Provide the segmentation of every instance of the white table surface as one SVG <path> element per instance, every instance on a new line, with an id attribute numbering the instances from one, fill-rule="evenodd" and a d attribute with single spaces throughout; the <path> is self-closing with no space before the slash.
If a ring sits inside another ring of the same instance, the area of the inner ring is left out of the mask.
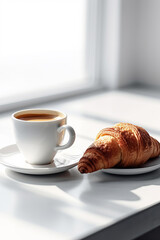
<path id="1" fill-rule="evenodd" d="M 0 166 L 0 233 L 1 239 L 39 239 L 43 239 L 47 240 L 54 239 L 70 240 L 75 239 L 104 239 L 105 235 L 109 239 L 132 239 L 160 224 L 160 169 L 150 173 L 137 176 L 119 176 L 106 174 L 100 171 L 90 174 L 83 175 L 78 172 L 77 167 L 65 172 L 54 175 L 38 176 L 25 175 L 14 172 L 1 165 Z M 117 122 L 131 122 L 146 128 L 150 134 L 160 140 L 160 96 L 153 91 L 126 90 L 106 92 L 75 99 L 65 101 L 45 104 L 37 107 L 50 108 L 55 108 L 68 113 L 68 123 L 74 127 L 77 134 L 77 138 L 72 148 L 80 151 L 84 151 L 94 138 L 99 130 L 105 127 L 111 126 Z M 11 121 L 10 116 L 11 112 L 1 114 L 0 134 L 1 132 L 0 143 L 1 148 L 10 144 L 14 143 Z"/>

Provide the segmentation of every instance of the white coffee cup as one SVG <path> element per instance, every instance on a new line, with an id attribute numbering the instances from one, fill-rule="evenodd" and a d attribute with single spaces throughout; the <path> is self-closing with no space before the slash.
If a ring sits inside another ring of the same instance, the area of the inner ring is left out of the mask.
<path id="1" fill-rule="evenodd" d="M 65 113 L 53 110 L 41 109 L 26 109 L 28 110 L 23 110 L 16 112 L 12 114 L 13 125 L 16 143 L 20 151 L 24 155 L 25 161 L 31 164 L 39 164 L 37 165 L 47 164 L 51 163 L 58 150 L 69 148 L 73 144 L 75 140 L 75 133 L 74 129 L 70 126 L 66 125 L 67 121 L 67 117 Z M 63 145 L 60 145 L 64 139 L 65 131 L 67 130 L 69 134 L 69 139 L 67 143 Z M 48 118 L 46 116 L 50 116 L 50 119 Z"/>

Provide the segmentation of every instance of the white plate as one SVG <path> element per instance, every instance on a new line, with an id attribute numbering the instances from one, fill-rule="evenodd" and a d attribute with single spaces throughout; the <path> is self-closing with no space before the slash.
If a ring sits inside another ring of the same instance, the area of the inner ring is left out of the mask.
<path id="1" fill-rule="evenodd" d="M 54 160 L 51 164 L 43 165 L 31 165 L 25 162 L 23 155 L 20 153 L 16 144 L 13 144 L 0 149 L 0 163 L 12 170 L 21 173 L 36 175 L 40 175 L 53 174 L 63 172 L 76 166 L 77 165 L 80 158 L 80 155 L 73 155 L 68 153 L 64 151 L 58 152 L 54 159 Z"/>
<path id="2" fill-rule="evenodd" d="M 151 159 L 140 167 L 136 168 L 117 168 L 103 169 L 102 171 L 106 173 L 121 175 L 135 175 L 142 174 L 146 173 L 151 172 L 160 168 L 160 157 L 153 159 Z"/>

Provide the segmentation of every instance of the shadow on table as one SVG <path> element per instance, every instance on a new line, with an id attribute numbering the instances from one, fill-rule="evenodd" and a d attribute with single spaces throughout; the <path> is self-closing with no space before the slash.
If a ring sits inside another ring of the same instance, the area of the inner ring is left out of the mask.
<path id="1" fill-rule="evenodd" d="M 156 185 L 160 186 L 160 170 L 157 170 L 150 173 L 138 175 L 126 176 L 107 174 L 100 171 L 89 174 L 83 175 L 78 172 L 76 167 L 70 171 L 65 172 L 52 175 L 46 175 L 42 176 L 32 175 L 23 174 L 14 172 L 10 170 L 6 170 L 7 176 L 16 181 L 28 184 L 35 185 L 41 185 L 56 186 L 66 192 L 76 187 L 81 184 L 84 179 L 85 183 L 80 194 L 80 198 L 83 202 L 95 205 L 100 205 L 108 202 L 112 200 L 137 201 L 141 198 L 133 191 L 144 186 Z"/>
<path id="2" fill-rule="evenodd" d="M 52 231 L 65 237 L 68 235 L 74 235 L 78 230 L 78 226 L 75 220 L 71 214 L 74 208 L 77 209 L 79 208 L 79 204 L 68 192 L 78 185 L 82 176 L 73 169 L 72 170 L 57 174 L 44 176 L 32 176 L 13 172 L 13 171 L 6 169 L 5 172 L 8 178 L 1 178 L 0 184 L 4 190 L 3 194 L 1 195 L 1 199 L 0 212 L 5 213 L 10 209 L 10 213 L 13 217 L 30 223 L 39 226 L 43 229 L 48 229 Z M 69 227 L 64 227 L 66 226 L 66 222 L 70 222 L 72 228 L 72 232 Z M 83 225 L 85 222 L 79 218 L 79 223 Z M 5 195 L 9 192 L 9 195 Z"/>
<path id="3" fill-rule="evenodd" d="M 122 176 L 106 174 L 101 171 L 86 175 L 82 175 L 75 169 L 62 173 L 44 176 L 34 176 L 17 173 L 7 170 L 6 171 L 7 176 L 14 181 L 10 181 L 5 183 L 8 188 L 15 190 L 17 200 L 15 208 L 15 216 L 22 219 L 52 230 L 59 232 L 63 231 L 60 226 L 66 223 L 66 221 L 70 221 L 74 235 L 78 230 L 77 221 L 84 229 L 88 226 L 99 226 L 110 219 L 117 219 L 132 212 L 132 206 L 125 202 L 140 201 L 140 197 L 133 191 L 139 188 L 146 186 L 155 185 L 160 186 L 160 170 L 157 170 L 151 173 L 133 176 Z M 76 189 L 76 187 L 81 184 L 81 187 Z M 66 229 L 65 231 L 69 233 L 71 231 Z"/>

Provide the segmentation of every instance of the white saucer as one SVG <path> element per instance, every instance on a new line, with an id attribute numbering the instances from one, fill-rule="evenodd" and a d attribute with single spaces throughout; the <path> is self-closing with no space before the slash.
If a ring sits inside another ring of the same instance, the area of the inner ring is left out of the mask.
<path id="1" fill-rule="evenodd" d="M 53 162 L 51 164 L 43 165 L 31 165 L 26 162 L 25 161 L 23 155 L 20 153 L 18 148 L 16 144 L 13 144 L 0 149 L 0 163 L 12 170 L 16 172 L 34 175 L 40 175 L 53 174 L 63 172 L 76 166 L 77 165 L 80 158 L 80 155 L 73 155 L 66 152 L 68 151 L 62 151 L 57 153 L 55 157 Z"/>
<path id="2" fill-rule="evenodd" d="M 154 159 L 151 159 L 140 167 L 136 168 L 117 168 L 103 169 L 102 171 L 106 173 L 114 174 L 119 175 L 135 175 L 142 174 L 146 173 L 151 172 L 160 168 L 160 157 L 158 157 Z"/>

